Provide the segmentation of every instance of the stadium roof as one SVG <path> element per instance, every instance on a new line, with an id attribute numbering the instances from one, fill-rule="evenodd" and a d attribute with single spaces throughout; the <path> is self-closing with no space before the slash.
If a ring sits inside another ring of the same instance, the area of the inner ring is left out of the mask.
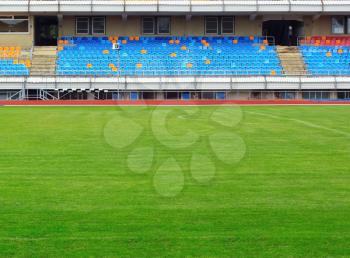
<path id="1" fill-rule="evenodd" d="M 39 12 L 52 13 L 82 13 L 86 12 L 93 13 L 169 13 L 188 14 L 233 13 L 279 13 L 283 12 L 312 13 L 346 13 L 350 11 L 350 0 L 84 0 L 0 0 L 0 12 L 4 13 L 12 12 L 41 13 Z"/>

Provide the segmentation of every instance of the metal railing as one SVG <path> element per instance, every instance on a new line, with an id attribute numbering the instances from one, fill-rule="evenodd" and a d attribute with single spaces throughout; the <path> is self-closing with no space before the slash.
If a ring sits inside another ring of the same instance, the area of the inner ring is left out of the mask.
<path id="1" fill-rule="evenodd" d="M 168 73 L 168 70 L 151 71 L 129 72 L 116 72 L 113 74 L 103 74 L 103 75 L 84 73 L 83 72 L 70 75 L 68 74 L 61 74 L 49 75 L 45 74 L 25 75 L 14 75 L 6 74 L 6 71 L 0 71 L 0 76 L 3 78 L 73 78 L 85 78 L 89 79 L 106 78 L 116 78 L 114 79 L 123 78 L 170 78 L 188 77 L 205 78 L 239 77 L 252 78 L 261 77 L 284 78 L 291 78 L 296 77 L 305 78 L 328 77 L 350 77 L 350 70 L 339 70 L 336 72 L 331 72 L 325 69 L 322 73 L 315 73 L 303 70 L 301 71 L 286 72 L 288 73 L 283 72 L 276 74 L 269 74 L 265 72 L 257 70 L 255 71 L 248 71 L 244 70 L 240 71 L 226 71 L 222 70 L 214 71 L 206 71 L 198 72 L 200 71 L 191 72 L 175 71 L 171 74 Z"/>

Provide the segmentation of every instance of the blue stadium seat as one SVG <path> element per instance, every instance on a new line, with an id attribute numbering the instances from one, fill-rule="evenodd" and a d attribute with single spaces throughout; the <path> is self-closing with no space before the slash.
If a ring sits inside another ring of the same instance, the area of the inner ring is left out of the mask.
<path id="1" fill-rule="evenodd" d="M 65 37 L 60 40 L 68 41 L 58 54 L 57 73 L 61 75 L 93 75 L 97 76 L 128 75 L 132 76 L 153 75 L 266 75 L 272 74 L 282 75 L 282 69 L 274 46 L 262 45 L 263 39 L 256 37 L 144 37 L 137 38 L 121 37 L 113 40 L 121 45 L 119 50 L 112 50 L 113 42 L 112 38 L 103 37 L 99 38 L 75 37 L 77 38 Z"/>
<path id="2" fill-rule="evenodd" d="M 350 55 L 349 57 L 350 50 L 350 46 L 300 46 L 300 49 L 307 67 L 308 71 L 313 75 L 350 75 Z"/>

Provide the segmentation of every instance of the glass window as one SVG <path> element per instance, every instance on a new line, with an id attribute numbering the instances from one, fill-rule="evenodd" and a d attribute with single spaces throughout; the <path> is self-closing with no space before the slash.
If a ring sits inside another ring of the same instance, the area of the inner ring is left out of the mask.
<path id="1" fill-rule="evenodd" d="M 29 31 L 29 20 L 28 16 L 1 16 L 0 19 L 0 33 L 28 33 Z"/>
<path id="2" fill-rule="evenodd" d="M 345 33 L 344 24 L 344 17 L 332 17 L 332 33 L 335 34 L 343 34 Z"/>
<path id="3" fill-rule="evenodd" d="M 93 16 L 92 21 L 93 34 L 105 34 L 105 17 L 94 17 Z"/>
<path id="4" fill-rule="evenodd" d="M 155 34 L 155 21 L 154 17 L 143 17 L 143 27 L 142 25 L 143 30 L 143 34 Z"/>
<path id="5" fill-rule="evenodd" d="M 158 17 L 157 22 L 158 20 L 158 34 L 170 34 L 170 17 Z"/>
<path id="6" fill-rule="evenodd" d="M 89 18 L 87 17 L 76 17 L 76 34 L 88 34 L 89 32 Z"/>
<path id="7" fill-rule="evenodd" d="M 234 19 L 231 15 L 230 17 L 222 17 L 222 33 L 225 34 L 234 34 Z"/>
<path id="8" fill-rule="evenodd" d="M 205 28 L 206 35 L 207 34 L 218 34 L 218 17 L 206 17 Z"/>

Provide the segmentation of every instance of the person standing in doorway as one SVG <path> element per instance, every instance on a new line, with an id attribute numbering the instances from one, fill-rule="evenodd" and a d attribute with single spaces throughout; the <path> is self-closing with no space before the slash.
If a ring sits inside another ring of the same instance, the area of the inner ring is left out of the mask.
<path id="1" fill-rule="evenodd" d="M 293 27 L 290 25 L 288 28 L 288 46 L 291 46 L 293 43 Z"/>

